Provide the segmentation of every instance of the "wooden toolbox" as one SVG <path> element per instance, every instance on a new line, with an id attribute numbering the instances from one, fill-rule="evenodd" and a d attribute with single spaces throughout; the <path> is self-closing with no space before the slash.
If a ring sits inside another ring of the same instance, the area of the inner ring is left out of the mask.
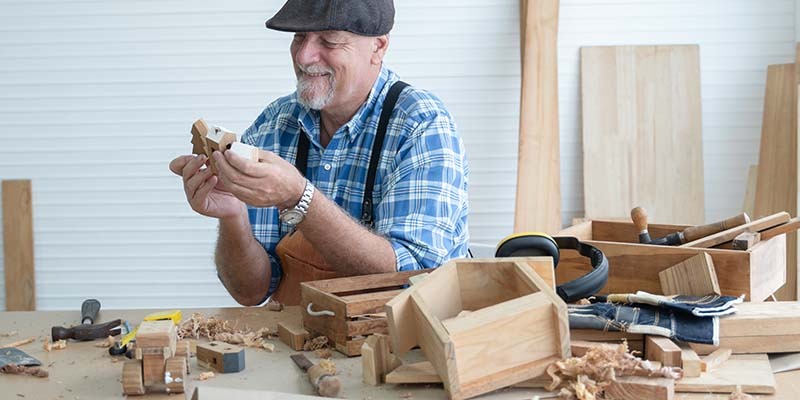
<path id="1" fill-rule="evenodd" d="M 744 294 L 747 301 L 763 301 L 786 283 L 786 235 L 782 234 L 761 242 L 746 251 L 736 250 L 648 245 L 638 243 L 638 232 L 632 222 L 601 220 L 590 220 L 562 230 L 557 236 L 574 236 L 601 249 L 610 260 L 609 281 L 599 294 L 635 292 L 639 290 L 661 295 L 658 273 L 695 255 L 705 252 L 712 257 L 722 295 L 740 296 Z M 556 271 L 556 281 L 560 284 L 583 275 L 591 268 L 588 259 L 571 250 L 562 251 Z M 688 225 L 649 224 L 649 233 L 653 239 L 686 229 Z"/>
<path id="2" fill-rule="evenodd" d="M 427 270 L 412 271 L 358 276 L 301 283 L 301 305 L 303 325 L 309 332 L 324 335 L 335 345 L 336 350 L 348 356 L 357 356 L 361 354 L 361 346 L 368 335 L 375 333 L 388 334 L 388 326 L 384 310 L 384 305 L 409 285 L 409 278 L 422 273 L 431 272 Z"/>

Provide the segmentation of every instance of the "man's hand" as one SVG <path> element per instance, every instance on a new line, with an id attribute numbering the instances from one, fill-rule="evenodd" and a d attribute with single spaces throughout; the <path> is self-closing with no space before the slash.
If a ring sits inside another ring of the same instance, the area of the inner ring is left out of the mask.
<path id="1" fill-rule="evenodd" d="M 184 184 L 184 190 L 188 201 L 192 209 L 202 215 L 221 219 L 241 215 L 246 209 L 243 203 L 226 190 L 218 178 L 212 174 L 210 168 L 202 168 L 207 160 L 206 155 L 185 155 L 173 159 L 169 165 L 170 170 L 177 175 L 182 176 Z"/>
<path id="2" fill-rule="evenodd" d="M 223 154 L 216 152 L 212 154 L 219 177 L 225 188 L 237 198 L 247 204 L 258 207 L 270 207 L 275 206 L 282 210 L 295 206 L 299 201 L 305 187 L 306 180 L 297 170 L 294 166 L 272 152 L 260 150 L 259 157 L 259 162 L 251 162 L 229 150 Z"/>

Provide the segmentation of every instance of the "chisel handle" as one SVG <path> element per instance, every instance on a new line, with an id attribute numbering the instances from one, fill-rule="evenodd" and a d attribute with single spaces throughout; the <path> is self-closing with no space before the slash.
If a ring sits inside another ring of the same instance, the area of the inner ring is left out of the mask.
<path id="1" fill-rule="evenodd" d="M 704 225 L 697 226 L 686 228 L 683 232 L 683 243 L 693 242 L 698 239 L 718 233 L 751 222 L 749 217 L 745 212 L 721 221 Z"/>
<path id="2" fill-rule="evenodd" d="M 88 299 L 83 302 L 81 309 L 81 324 L 86 324 L 90 325 L 94 323 L 97 319 L 98 314 L 101 306 L 100 302 L 96 299 Z"/>

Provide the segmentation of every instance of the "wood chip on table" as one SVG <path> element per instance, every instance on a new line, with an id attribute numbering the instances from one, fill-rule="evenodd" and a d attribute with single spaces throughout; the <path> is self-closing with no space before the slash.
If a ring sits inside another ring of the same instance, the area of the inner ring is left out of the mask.
<path id="1" fill-rule="evenodd" d="M 49 376 L 48 371 L 42 368 L 38 367 L 31 367 L 23 366 L 15 364 L 8 364 L 0 368 L 0 373 L 20 375 L 27 375 L 36 377 L 45 378 Z"/>
<path id="2" fill-rule="evenodd" d="M 63 339 L 58 341 L 54 342 L 51 343 L 49 338 L 46 338 L 44 343 L 43 344 L 43 349 L 48 352 L 50 352 L 53 350 L 60 350 L 65 349 L 67 345 L 67 341 Z"/>
<path id="3" fill-rule="evenodd" d="M 5 344 L 0 345 L 0 349 L 3 348 L 9 348 L 22 346 L 31 343 L 35 341 L 35 337 L 30 337 L 30 338 Z"/>
<path id="4" fill-rule="evenodd" d="M 215 376 L 214 372 L 210 371 L 199 373 L 198 380 L 203 381 L 214 378 Z"/>
<path id="5" fill-rule="evenodd" d="M 108 336 L 105 340 L 95 343 L 95 347 L 108 348 L 113 346 L 116 342 L 116 341 L 113 336 Z"/>
<path id="6" fill-rule="evenodd" d="M 0 332 L 0 337 L 9 337 L 18 335 L 20 333 L 17 331 L 10 331 L 8 332 Z"/>
<path id="7" fill-rule="evenodd" d="M 241 329 L 237 327 L 238 323 L 232 323 L 226 320 L 220 320 L 214 317 L 206 317 L 199 313 L 193 313 L 191 318 L 184 321 L 179 325 L 178 335 L 179 339 L 192 338 L 197 339 L 202 338 L 206 338 L 212 341 L 221 341 L 227 343 L 249 347 L 264 348 L 265 339 L 270 338 L 273 334 L 269 328 L 262 328 L 254 331 L 248 328 Z"/>
<path id="8" fill-rule="evenodd" d="M 271 343 L 263 343 L 262 346 L 263 349 L 269 352 L 274 352 L 275 348 L 275 345 Z"/>
<path id="9" fill-rule="evenodd" d="M 617 377 L 626 376 L 659 377 L 679 379 L 683 376 L 680 368 L 670 367 L 655 367 L 649 362 L 631 354 L 625 341 L 618 345 L 600 344 L 591 348 L 582 357 L 575 357 L 555 362 L 549 366 L 546 371 L 552 380 L 545 390 L 554 391 L 561 389 L 558 394 L 562 397 L 583 400 L 589 400 L 597 398 L 609 384 L 615 382 Z"/>

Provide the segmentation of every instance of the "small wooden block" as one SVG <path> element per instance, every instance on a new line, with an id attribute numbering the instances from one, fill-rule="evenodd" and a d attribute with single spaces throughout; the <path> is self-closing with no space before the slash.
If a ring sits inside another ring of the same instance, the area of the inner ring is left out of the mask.
<path id="1" fill-rule="evenodd" d="M 734 238 L 732 242 L 732 248 L 735 250 L 748 250 L 760 241 L 760 233 L 756 232 L 743 232 Z"/>
<path id="2" fill-rule="evenodd" d="M 386 374 L 392 371 L 400 366 L 400 361 L 389 350 L 389 336 L 381 334 L 372 334 L 364 342 L 361 347 L 363 379 L 365 383 L 372 385 L 377 385 L 384 382 Z"/>
<path id="3" fill-rule="evenodd" d="M 441 383 L 441 378 L 435 370 L 432 364 L 428 361 L 427 361 L 410 364 L 405 364 L 398 367 L 386 375 L 385 380 L 386 383 L 396 384 L 417 383 Z"/>
<path id="4" fill-rule="evenodd" d="M 278 333 L 280 340 L 291 348 L 296 351 L 302 351 L 304 344 L 309 337 L 309 332 L 298 323 L 286 321 L 278 323 Z"/>
<path id="5" fill-rule="evenodd" d="M 728 348 L 721 348 L 716 350 L 710 354 L 702 358 L 701 363 L 701 372 L 709 372 L 725 363 L 732 355 L 732 349 Z"/>
<path id="6" fill-rule="evenodd" d="M 699 377 L 692 378 L 686 377 L 676 381 L 676 392 L 717 393 L 731 394 L 739 386 L 743 392 L 750 394 L 766 394 L 775 393 L 776 384 L 768 356 L 764 354 L 750 354 L 748 355 L 735 355 L 717 369 L 704 373 Z"/>
<path id="7" fill-rule="evenodd" d="M 170 356 L 168 352 L 163 350 L 168 348 L 157 349 L 153 348 L 142 348 L 143 377 L 144 387 L 152 386 L 162 384 L 164 383 L 165 363 L 166 359 Z"/>
<path id="8" fill-rule="evenodd" d="M 702 296 L 714 293 L 715 294 L 721 294 L 719 285 L 711 256 L 705 252 L 694 256 L 674 266 L 659 272 L 659 278 L 663 295 L 695 295 Z"/>
<path id="9" fill-rule="evenodd" d="M 688 377 L 699 377 L 701 373 L 701 360 L 697 353 L 693 350 L 687 345 L 683 345 L 681 348 L 681 367 L 683 371 L 683 376 Z"/>
<path id="10" fill-rule="evenodd" d="M 606 398 L 622 400 L 644 399 L 653 400 L 670 400 L 674 397 L 675 389 L 675 384 L 673 379 L 648 377 L 628 376 L 618 377 L 615 381 L 605 388 L 605 392 Z"/>
<path id="11" fill-rule="evenodd" d="M 208 155 L 207 150 L 206 141 L 206 137 L 210 129 L 207 123 L 204 120 L 200 119 L 193 123 L 191 130 L 192 134 L 192 139 L 193 149 L 191 153 L 201 155 Z"/>
<path id="12" fill-rule="evenodd" d="M 212 369 L 221 373 L 232 373 L 242 371 L 245 367 L 245 357 L 244 348 L 223 342 L 217 341 L 200 344 L 197 345 L 197 357 L 198 365 L 208 369 Z"/>
<path id="13" fill-rule="evenodd" d="M 363 383 L 374 386 L 381 384 L 381 377 L 379 365 L 379 361 L 376 356 L 376 350 L 371 345 L 369 341 L 365 341 L 362 345 L 361 349 L 362 369 Z"/>
<path id="14" fill-rule="evenodd" d="M 142 322 L 138 329 L 136 336 L 136 344 L 137 348 L 155 348 L 174 347 L 177 340 L 177 330 L 175 324 L 170 320 L 161 320 L 159 321 L 146 321 Z"/>
<path id="15" fill-rule="evenodd" d="M 681 367 L 681 357 L 682 353 L 681 348 L 676 345 L 673 341 L 668 338 L 655 336 L 647 336 L 645 340 L 645 359 L 652 361 L 657 361 L 661 362 L 663 366 L 676 367 Z"/>

